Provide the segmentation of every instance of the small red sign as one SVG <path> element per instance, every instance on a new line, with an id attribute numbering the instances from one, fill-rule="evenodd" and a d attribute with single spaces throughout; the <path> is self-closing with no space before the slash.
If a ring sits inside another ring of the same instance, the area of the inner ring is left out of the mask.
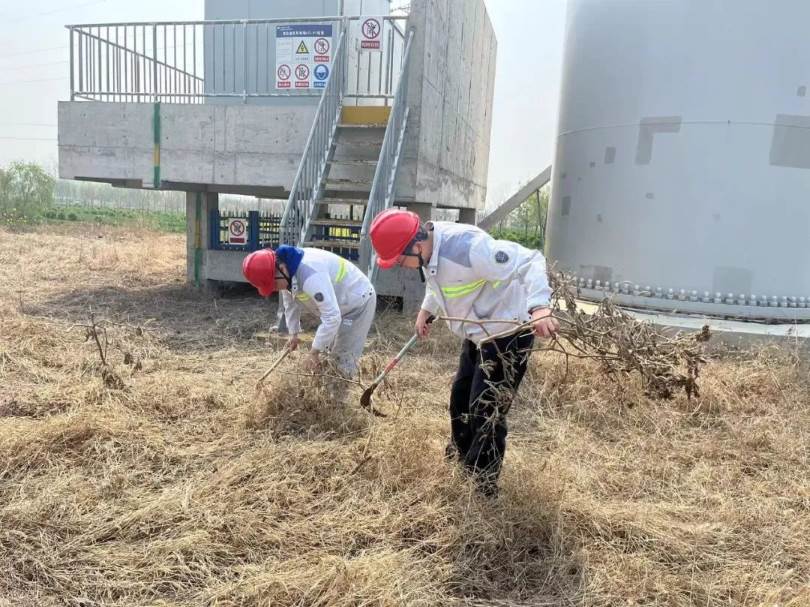
<path id="1" fill-rule="evenodd" d="M 381 40 L 382 26 L 380 20 L 375 18 L 367 18 L 362 24 L 361 28 L 362 32 L 361 45 L 361 49 L 376 50 L 381 50 Z"/>
<path id="2" fill-rule="evenodd" d="M 362 33 L 364 38 L 372 40 L 378 38 L 381 32 L 381 27 L 380 23 L 377 19 L 373 18 L 369 18 L 364 21 L 362 25 Z"/>
<path id="3" fill-rule="evenodd" d="M 244 220 L 238 219 L 232 219 L 229 224 L 229 237 L 228 242 L 231 244 L 246 244 L 246 226 Z"/>

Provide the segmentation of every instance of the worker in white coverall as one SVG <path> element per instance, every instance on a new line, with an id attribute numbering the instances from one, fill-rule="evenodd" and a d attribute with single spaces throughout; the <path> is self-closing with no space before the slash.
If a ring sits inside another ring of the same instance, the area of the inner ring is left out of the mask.
<path id="1" fill-rule="evenodd" d="M 276 290 L 280 291 L 285 312 L 285 318 L 290 337 L 287 346 L 292 350 L 298 349 L 301 311 L 305 309 L 321 318 L 304 368 L 312 372 L 321 366 L 323 356 L 327 355 L 334 360 L 339 371 L 347 377 L 355 376 L 376 309 L 376 293 L 368 278 L 352 263 L 330 252 L 318 249 L 283 245 L 274 251 L 266 249 L 252 253 L 243 261 L 243 272 L 248 281 L 255 286 L 264 297 Z"/>
<path id="2" fill-rule="evenodd" d="M 426 293 L 415 323 L 416 332 L 424 338 L 430 331 L 429 317 L 441 315 L 471 321 L 508 321 L 504 323 L 448 321 L 450 330 L 464 340 L 458 368 L 451 390 L 450 405 L 451 438 L 447 451 L 448 458 L 457 457 L 472 474 L 485 495 L 497 495 L 497 482 L 505 451 L 507 430 L 506 415 L 525 372 L 534 337 L 551 337 L 560 327 L 550 308 L 550 289 L 543 255 L 513 242 L 494 239 L 476 226 L 436 221 L 423 224 L 415 213 L 389 208 L 376 216 L 369 232 L 381 268 L 400 267 L 418 269 L 426 286 Z M 496 334 L 504 334 L 492 341 L 486 337 Z M 519 324 L 531 323 L 521 330 Z"/>

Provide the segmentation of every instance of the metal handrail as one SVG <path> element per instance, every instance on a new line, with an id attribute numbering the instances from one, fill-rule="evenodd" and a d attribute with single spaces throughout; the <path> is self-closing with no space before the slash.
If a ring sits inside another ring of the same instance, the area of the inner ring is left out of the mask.
<path id="1" fill-rule="evenodd" d="M 390 113 L 366 208 L 361 234 L 360 265 L 374 281 L 376 274 L 376 265 L 374 261 L 374 253 L 368 234 L 372 220 L 379 212 L 392 206 L 396 192 L 396 182 L 409 114 L 408 99 L 408 72 L 413 29 L 408 34 L 400 76 Z"/>
<path id="2" fill-rule="evenodd" d="M 355 16 L 332 16 L 310 17 L 292 17 L 257 19 L 229 19 L 170 21 L 148 21 L 70 24 L 63 26 L 67 29 L 98 27 L 155 26 L 214 25 L 234 24 L 232 25 L 275 23 L 285 24 L 290 23 L 311 23 L 355 21 L 366 19 L 369 15 L 357 15 Z M 409 17 L 402 15 L 388 15 L 375 18 L 387 21 L 406 21 Z"/>
<path id="3" fill-rule="evenodd" d="M 305 240 L 316 201 L 320 195 L 325 170 L 339 121 L 347 82 L 347 48 L 345 44 L 346 28 L 342 29 L 332 66 L 332 73 L 321 97 L 298 169 L 282 216 L 281 229 L 282 242 L 297 245 Z"/>
<path id="4" fill-rule="evenodd" d="M 70 40 L 70 98 L 104 101 L 200 103 L 209 98 L 240 99 L 247 104 L 248 99 L 285 97 L 320 97 L 323 90 L 320 86 L 278 87 L 278 78 L 274 26 L 314 23 L 332 27 L 335 42 L 345 30 L 347 52 L 352 54 L 346 68 L 351 76 L 347 81 L 347 95 L 356 99 L 378 99 L 387 103 L 392 99 L 405 45 L 401 29 L 407 17 L 390 15 L 376 18 L 382 21 L 381 52 L 367 51 L 354 41 L 361 35 L 360 23 L 366 16 L 135 22 L 118 22 L 68 25 Z"/>

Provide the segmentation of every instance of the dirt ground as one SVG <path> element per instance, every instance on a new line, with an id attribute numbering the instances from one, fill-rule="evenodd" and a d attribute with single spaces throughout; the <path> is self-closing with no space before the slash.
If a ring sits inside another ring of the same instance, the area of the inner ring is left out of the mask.
<path id="1" fill-rule="evenodd" d="M 448 433 L 446 404 L 460 344 L 442 327 L 396 370 L 374 401 L 389 417 L 375 419 L 357 406 L 361 387 L 353 385 L 342 404 L 299 372 L 303 353 L 289 357 L 260 393 L 253 386 L 284 344 L 268 334 L 274 308 L 247 290 L 213 298 L 185 287 L 185 241 L 177 235 L 77 226 L 0 235 L 0 606 L 193 605 L 496 605 L 567 606 L 668 605 L 805 607 L 810 604 L 810 419 L 808 366 L 787 348 L 716 356 L 703 371 L 700 400 L 648 401 L 635 379 L 615 384 L 588 361 L 574 362 L 566 374 L 564 362 L 552 354 L 536 355 L 509 419 L 510 435 L 499 500 L 480 499 L 460 471 L 442 459 Z M 366 383 L 408 337 L 411 320 L 390 311 L 379 315 L 362 365 Z M 108 330 L 97 332 L 108 366 L 104 368 L 95 338 L 86 330 L 91 316 Z"/>

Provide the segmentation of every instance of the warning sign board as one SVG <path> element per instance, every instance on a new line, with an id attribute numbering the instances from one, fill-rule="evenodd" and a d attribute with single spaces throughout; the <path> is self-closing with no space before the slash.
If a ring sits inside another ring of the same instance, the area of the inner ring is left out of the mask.
<path id="1" fill-rule="evenodd" d="M 246 244 L 247 240 L 247 220 L 243 218 L 230 218 L 228 224 L 228 244 Z"/>
<path id="2" fill-rule="evenodd" d="M 331 70 L 333 25 L 307 23 L 305 24 L 290 24 L 276 26 L 276 89 L 305 89 L 324 88 Z M 326 71 L 315 69 L 321 65 L 325 67 Z M 325 73 L 327 77 L 321 78 Z"/>
<path id="3" fill-rule="evenodd" d="M 376 51 L 381 51 L 382 29 L 382 18 L 375 17 L 371 17 L 364 20 L 361 25 L 361 49 Z"/>

